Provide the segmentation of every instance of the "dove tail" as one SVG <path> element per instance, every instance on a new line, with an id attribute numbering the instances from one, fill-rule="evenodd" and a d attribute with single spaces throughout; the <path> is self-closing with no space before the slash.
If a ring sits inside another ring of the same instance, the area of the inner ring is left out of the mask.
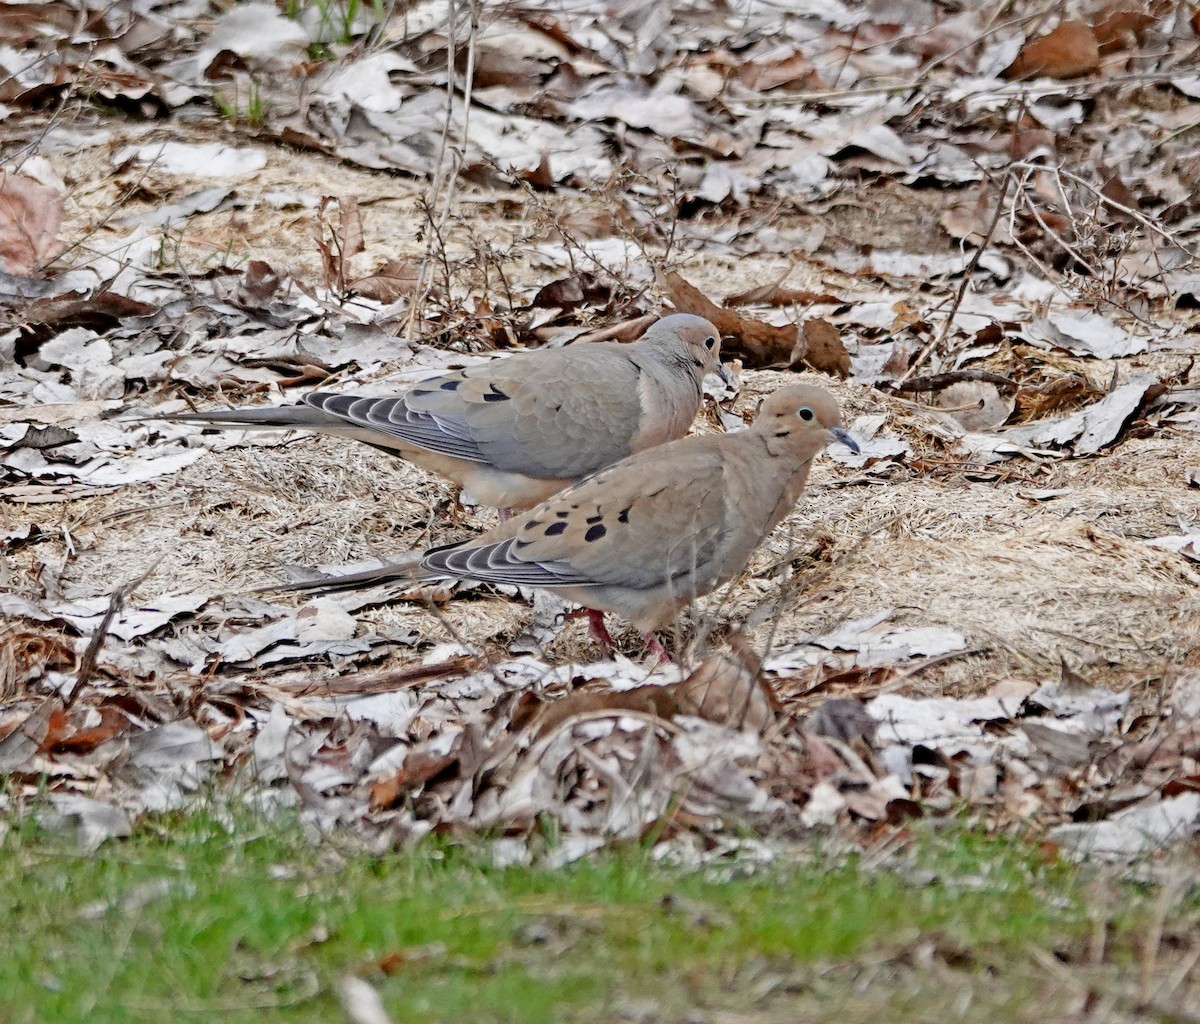
<path id="1" fill-rule="evenodd" d="M 323 575 L 315 579 L 279 584 L 259 589 L 256 593 L 305 591 L 327 593 L 358 589 L 389 582 L 413 583 L 432 578 L 437 578 L 438 574 L 430 571 L 422 566 L 423 552 L 414 552 L 377 567 L 343 575 Z"/>
<path id="2" fill-rule="evenodd" d="M 209 411 L 140 416 L 139 419 L 178 422 L 189 422 L 215 428 L 288 430 L 293 429 L 328 430 L 345 425 L 344 421 L 319 409 L 304 405 L 286 406 L 245 409 L 213 410 Z"/>

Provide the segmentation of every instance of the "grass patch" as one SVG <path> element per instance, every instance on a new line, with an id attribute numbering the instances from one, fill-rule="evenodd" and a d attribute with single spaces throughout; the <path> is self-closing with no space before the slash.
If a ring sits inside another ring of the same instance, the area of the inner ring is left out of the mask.
<path id="1" fill-rule="evenodd" d="M 569 1020 L 716 1020 L 736 1008 L 739 1020 L 770 1021 L 836 1013 L 841 1020 L 923 1020 L 967 1000 L 974 1009 L 1040 1019 L 1073 993 L 1071 982 L 1046 969 L 1045 956 L 1069 967 L 1096 943 L 1096 886 L 1071 867 L 1046 864 L 1034 847 L 957 831 L 920 835 L 899 867 L 866 871 L 858 862 L 792 864 L 747 874 L 735 866 L 686 872 L 656 863 L 641 849 L 609 852 L 559 870 L 490 867 L 481 853 L 431 842 L 383 858 L 311 847 L 294 826 L 245 822 L 233 830 L 198 815 L 143 828 L 131 839 L 85 856 L 25 825 L 14 827 L 0 847 L 0 910 L 9 937 L 0 964 L 0 1022 L 116 1022 L 203 1019 L 254 1023 L 344 1020 L 336 999 L 337 979 L 353 971 L 375 983 L 395 1021 L 547 1022 Z M 1107 892 L 1103 970 L 1125 974 L 1136 957 L 1120 936 L 1136 933 L 1154 913 L 1154 896 L 1128 889 Z M 1185 902 L 1171 909 L 1182 927 L 1196 927 L 1197 907 Z"/>

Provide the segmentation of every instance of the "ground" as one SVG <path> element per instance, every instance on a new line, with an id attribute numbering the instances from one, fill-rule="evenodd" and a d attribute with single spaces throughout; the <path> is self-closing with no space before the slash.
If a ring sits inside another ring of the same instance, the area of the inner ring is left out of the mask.
<path id="1" fill-rule="evenodd" d="M 754 1022 L 987 1015 L 1013 1020 L 1193 1021 L 1197 985 L 1195 857 L 1200 811 L 1200 374 L 1197 17 L 1181 3 L 1130 8 L 848 3 L 819 16 L 733 3 L 574 5 L 557 11 L 469 5 L 153 3 L 86 14 L 66 1 L 6 13 L 0 194 L 0 542 L 0 902 L 17 950 L 0 967 L 0 1020 L 264 1019 L 563 1020 Z M 709 395 L 694 431 L 738 429 L 770 391 L 800 380 L 830 389 L 864 453 L 824 452 L 797 507 L 729 586 L 697 603 L 665 636 L 674 665 L 661 665 L 621 621 L 614 656 L 544 596 L 475 584 L 435 585 L 384 602 L 262 593 L 296 566 L 342 566 L 476 534 L 496 523 L 496 510 L 463 506 L 451 484 L 349 439 L 205 432 L 152 417 L 165 412 L 291 402 L 309 388 L 395 392 L 451 365 L 613 333 L 623 341 L 672 308 L 718 321 L 736 387 Z"/>

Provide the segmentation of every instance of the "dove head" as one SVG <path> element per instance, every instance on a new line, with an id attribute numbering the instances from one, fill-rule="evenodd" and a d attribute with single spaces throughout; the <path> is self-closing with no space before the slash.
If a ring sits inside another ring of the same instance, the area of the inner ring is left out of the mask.
<path id="1" fill-rule="evenodd" d="M 842 426 L 839 408 L 833 396 L 824 389 L 809 385 L 794 385 L 777 390 L 764 399 L 753 424 L 752 430 L 766 435 L 768 450 L 775 455 L 793 457 L 805 463 L 830 442 L 837 440 L 858 453 L 858 444 Z"/>
<path id="2" fill-rule="evenodd" d="M 690 314 L 676 313 L 659 319 L 647 331 L 639 343 L 653 350 L 669 363 L 676 364 L 699 382 L 708 373 L 716 374 L 728 385 L 732 381 L 720 361 L 720 333 L 714 325 L 704 318 Z"/>

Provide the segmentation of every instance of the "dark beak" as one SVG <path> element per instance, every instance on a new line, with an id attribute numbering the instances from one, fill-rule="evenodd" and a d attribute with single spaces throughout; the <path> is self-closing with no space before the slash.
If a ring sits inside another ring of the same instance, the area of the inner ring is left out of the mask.
<path id="1" fill-rule="evenodd" d="M 848 431 L 840 427 L 832 428 L 830 432 L 834 440 L 839 442 L 844 445 L 856 454 L 861 454 L 860 448 L 857 442 Z"/>
<path id="2" fill-rule="evenodd" d="M 717 366 L 716 373 L 727 387 L 733 388 L 734 384 L 731 374 L 724 364 L 718 361 Z"/>

